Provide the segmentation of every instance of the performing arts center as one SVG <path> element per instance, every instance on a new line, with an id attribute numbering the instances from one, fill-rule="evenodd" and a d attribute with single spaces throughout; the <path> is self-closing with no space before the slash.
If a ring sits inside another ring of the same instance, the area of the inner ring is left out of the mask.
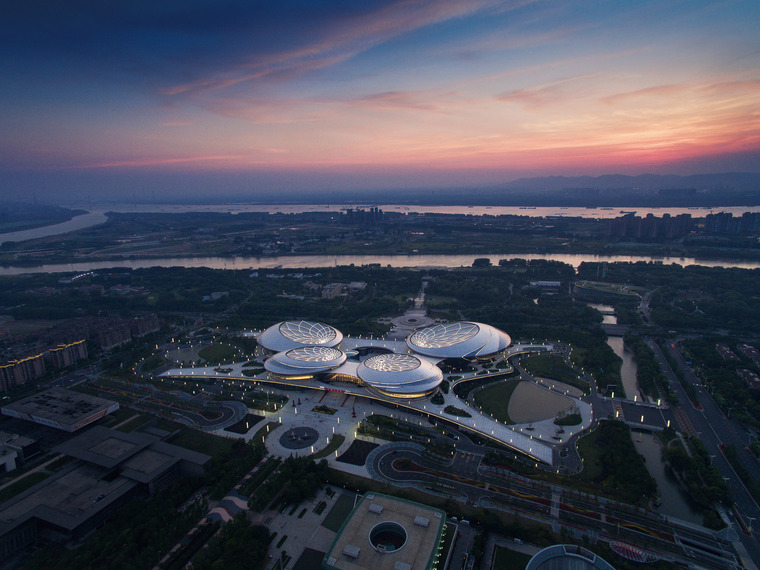
<path id="1" fill-rule="evenodd" d="M 512 340 L 505 332 L 488 325 L 472 322 L 458 322 L 434 325 L 413 332 L 404 343 L 371 343 L 346 338 L 335 328 L 326 324 L 308 321 L 287 321 L 269 327 L 258 336 L 258 356 L 264 360 L 264 366 L 270 378 L 282 381 L 293 380 L 323 380 L 327 382 L 350 382 L 391 398 L 408 399 L 424 398 L 433 394 L 444 379 L 439 363 L 455 366 L 466 361 L 486 361 L 502 358 Z"/>
<path id="2" fill-rule="evenodd" d="M 230 379 L 266 382 L 292 388 L 330 391 L 364 397 L 448 422 L 494 440 L 548 465 L 554 465 L 554 447 L 575 431 L 586 429 L 591 423 L 591 407 L 579 400 L 572 401 L 583 415 L 583 423 L 575 429 L 567 429 L 564 436 L 552 437 L 556 426 L 552 423 L 547 433 L 542 436 L 539 430 L 532 431 L 532 425 L 524 432 L 520 426 L 506 424 L 446 394 L 446 402 L 467 408 L 467 415 L 461 417 L 451 414 L 440 404 L 433 405 L 430 400 L 444 380 L 444 373 L 456 373 L 474 377 L 470 364 L 497 362 L 516 354 L 552 350 L 552 344 L 536 343 L 513 345 L 509 335 L 491 325 L 467 321 L 440 323 L 415 330 L 404 340 L 372 339 L 345 336 L 337 329 L 327 324 L 305 320 L 279 322 L 255 336 L 257 343 L 255 361 L 216 366 L 179 367 L 162 372 L 159 376 L 186 379 Z M 495 375 L 505 374 L 493 368 Z"/>

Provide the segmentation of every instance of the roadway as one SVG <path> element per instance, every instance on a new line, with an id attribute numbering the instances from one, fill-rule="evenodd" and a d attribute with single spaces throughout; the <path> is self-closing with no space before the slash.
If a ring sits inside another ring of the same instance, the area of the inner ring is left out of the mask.
<path id="1" fill-rule="evenodd" d="M 525 478 L 505 469 L 481 464 L 483 454 L 474 452 L 478 447 L 461 439 L 468 451 L 459 451 L 451 462 L 445 464 L 430 460 L 408 445 L 388 444 L 371 456 L 370 472 L 397 485 L 416 486 L 428 492 L 451 496 L 473 506 L 498 508 L 550 526 L 556 532 L 567 532 L 579 539 L 586 536 L 594 541 L 623 542 L 650 552 L 666 560 L 693 565 L 697 562 L 703 567 L 724 569 L 737 567 L 737 560 L 730 544 L 709 530 L 645 510 L 590 494 L 582 493 L 557 485 Z"/>
<path id="2" fill-rule="evenodd" d="M 726 481 L 730 496 L 741 515 L 749 522 L 760 518 L 760 509 L 752 496 L 741 481 L 721 450 L 722 445 L 733 445 L 738 451 L 749 453 L 745 448 L 748 441 L 748 433 L 724 416 L 687 364 L 678 350 L 671 346 L 668 351 L 684 374 L 684 381 L 693 385 L 697 392 L 701 409 L 696 408 L 691 402 L 687 394 L 658 345 L 649 339 L 647 343 L 653 351 L 672 388 L 678 397 L 679 425 L 684 433 L 692 432 L 703 442 L 712 459 L 712 463 L 720 472 Z M 743 545 L 752 561 L 757 565 L 760 560 L 760 544 L 754 536 L 747 536 L 738 525 L 734 525 Z M 757 461 L 752 457 L 749 462 L 753 467 L 757 467 Z M 745 457 L 739 456 L 743 464 L 748 464 Z"/>

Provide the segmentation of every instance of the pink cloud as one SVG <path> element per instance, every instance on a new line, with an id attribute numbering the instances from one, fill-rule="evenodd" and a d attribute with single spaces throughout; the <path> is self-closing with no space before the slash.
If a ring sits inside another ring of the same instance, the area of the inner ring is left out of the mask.
<path id="1" fill-rule="evenodd" d="M 180 164 L 214 162 L 226 162 L 238 160 L 242 157 L 239 155 L 213 155 L 211 156 L 179 157 L 171 158 L 157 158 L 135 159 L 108 162 L 92 163 L 77 166 L 72 168 L 96 169 L 101 168 L 138 167 L 175 165 Z"/>
<path id="2" fill-rule="evenodd" d="M 520 89 L 498 95 L 497 100 L 507 103 L 516 103 L 532 110 L 536 110 L 549 105 L 553 105 L 581 96 L 580 92 L 584 90 L 588 81 L 595 77 L 593 74 L 564 78 L 536 87 Z"/>
<path id="3" fill-rule="evenodd" d="M 682 93 L 692 88 L 686 84 L 672 84 L 670 85 L 663 85 L 650 87 L 627 92 L 619 93 L 607 96 L 601 99 L 604 103 L 613 105 L 631 99 L 645 97 L 668 97 Z"/>

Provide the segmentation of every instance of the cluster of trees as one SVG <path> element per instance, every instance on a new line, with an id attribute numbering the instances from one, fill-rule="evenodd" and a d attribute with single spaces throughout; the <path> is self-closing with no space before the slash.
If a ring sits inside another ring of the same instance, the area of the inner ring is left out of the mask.
<path id="1" fill-rule="evenodd" d="M 215 456 L 207 467 L 205 479 L 210 488 L 209 496 L 214 499 L 220 499 L 242 476 L 256 465 L 265 454 L 265 448 L 261 445 L 245 443 L 242 439 L 235 439 L 229 449 Z"/>
<path id="2" fill-rule="evenodd" d="M 745 332 L 756 331 L 756 324 L 760 318 L 760 298 L 756 294 L 757 284 L 760 280 L 760 269 L 747 269 L 718 267 L 667 265 L 649 262 L 625 263 L 607 263 L 603 278 L 599 263 L 582 263 L 578 270 L 578 278 L 642 286 L 655 291 L 652 296 L 650 306 L 654 321 L 665 328 L 678 330 L 691 329 L 703 331 L 707 330 L 724 329 Z"/>
<path id="3" fill-rule="evenodd" d="M 754 428 L 760 428 L 760 391 L 749 387 L 737 374 L 736 370 L 744 368 L 760 373 L 758 366 L 737 349 L 735 353 L 737 360 L 724 360 L 715 348 L 717 343 L 727 344 L 735 348 L 736 343 L 725 337 L 702 337 L 683 340 L 684 356 L 690 360 L 705 384 L 712 387 L 712 398 L 723 412 L 745 425 Z"/>
<path id="4" fill-rule="evenodd" d="M 8 312 L 18 319 L 46 318 L 51 319 L 71 318 L 84 315 L 114 314 L 125 317 L 141 311 L 184 312 L 220 312 L 245 298 L 249 292 L 255 292 L 256 280 L 248 279 L 248 272 L 176 267 L 168 268 L 153 267 L 141 269 L 116 268 L 95 273 L 76 280 L 72 285 L 63 285 L 58 282 L 62 274 L 36 274 L 22 279 L 15 277 L 0 277 L 0 293 L 6 306 L 11 307 Z M 116 285 L 127 285 L 133 287 L 143 287 L 149 292 L 145 295 L 108 295 L 108 289 Z M 229 295 L 212 302 L 203 301 L 203 296 L 216 291 L 228 291 Z M 96 291 L 83 292 L 78 287 L 99 285 L 103 287 L 105 294 L 101 294 Z M 55 288 L 56 292 L 46 295 L 34 291 L 43 287 Z M 275 285 L 265 283 L 258 285 Z"/>
<path id="5" fill-rule="evenodd" d="M 702 511 L 706 526 L 713 528 L 721 528 L 725 525 L 714 512 L 714 504 L 718 502 L 729 502 L 727 485 L 720 472 L 717 468 L 711 465 L 710 457 L 702 441 L 695 437 L 689 437 L 687 440 L 691 453 L 687 452 L 679 440 L 668 446 L 664 452 L 664 457 L 694 502 Z"/>
<path id="6" fill-rule="evenodd" d="M 586 304 L 573 299 L 565 285 L 574 278 L 574 269 L 566 264 L 545 260 L 505 260 L 497 267 L 430 273 L 434 277 L 427 289 L 428 305 L 432 311 L 444 309 L 471 320 L 486 322 L 507 331 L 513 338 L 558 339 L 573 344 L 573 361 L 595 377 L 600 387 L 620 386 L 620 359 L 606 343 L 606 335 L 598 325 L 603 321 L 600 313 Z M 559 281 L 563 284 L 550 295 L 544 295 L 536 288 L 530 286 L 530 281 Z"/>
<path id="7" fill-rule="evenodd" d="M 185 535 L 206 510 L 205 502 L 200 502 L 182 512 L 178 512 L 179 508 L 200 484 L 198 480 L 186 479 L 155 495 L 148 501 L 136 500 L 123 507 L 111 520 L 75 550 L 69 550 L 62 546 L 51 546 L 43 548 L 27 561 L 26 568 L 33 570 L 48 570 L 53 560 L 55 568 L 62 570 L 78 570 L 82 568 L 117 568 L 129 570 L 153 568 L 161 558 L 181 537 Z"/>
<path id="8" fill-rule="evenodd" d="M 756 502 L 760 497 L 760 484 L 751 475 L 746 467 L 742 464 L 736 449 L 733 445 L 727 445 L 724 449 L 724 453 L 727 459 Z"/>
<path id="9" fill-rule="evenodd" d="M 647 470 L 642 458 L 634 447 L 629 428 L 623 422 L 614 420 L 605 420 L 600 423 L 596 431 L 587 437 L 593 438 L 595 444 L 603 448 L 593 455 L 600 473 L 594 478 L 593 482 L 601 485 L 611 491 L 622 496 L 626 502 L 634 504 L 640 501 L 642 497 L 655 497 L 657 490 L 656 483 Z"/>
<path id="10" fill-rule="evenodd" d="M 283 461 L 278 470 L 272 475 L 260 486 L 255 491 L 249 502 L 249 508 L 261 512 L 279 494 L 280 504 L 297 504 L 307 498 L 312 497 L 328 478 L 328 465 L 325 459 L 315 462 L 309 457 L 294 458 L 290 457 Z"/>
<path id="11" fill-rule="evenodd" d="M 208 547 L 195 557 L 192 562 L 192 569 L 197 570 L 247 570 L 264 567 L 266 561 L 268 546 L 273 536 L 264 525 L 253 525 L 247 518 L 245 513 L 241 512 L 225 525 L 213 540 L 209 542 Z"/>
<path id="12" fill-rule="evenodd" d="M 676 404 L 678 401 L 677 395 L 670 389 L 669 382 L 663 373 L 660 365 L 651 348 L 647 346 L 641 337 L 629 333 L 624 338 L 624 342 L 627 347 L 634 352 L 637 368 L 637 382 L 639 387 L 645 394 L 655 398 L 661 395 L 671 404 Z"/>

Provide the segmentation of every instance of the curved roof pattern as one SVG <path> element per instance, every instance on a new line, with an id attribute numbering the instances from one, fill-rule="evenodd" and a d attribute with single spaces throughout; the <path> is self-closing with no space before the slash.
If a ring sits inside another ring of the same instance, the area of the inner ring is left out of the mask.
<path id="1" fill-rule="evenodd" d="M 265 361 L 264 366 L 267 371 L 281 375 L 309 375 L 331 371 L 345 362 L 347 357 L 342 350 L 324 346 L 307 346 L 279 352 Z"/>
<path id="2" fill-rule="evenodd" d="M 278 323 L 268 328 L 258 336 L 258 342 L 263 348 L 275 352 L 279 352 L 306 346 L 318 346 L 337 347 L 343 339 L 342 333 L 332 326 L 317 322 L 302 320 L 296 321 L 286 321 Z"/>
<path id="3" fill-rule="evenodd" d="M 407 344 L 410 349 L 416 352 L 427 356 L 439 358 L 479 358 L 494 355 L 506 349 L 512 341 L 509 335 L 497 328 L 481 323 L 464 321 L 460 322 L 438 324 L 415 331 L 407 338 Z"/>
<path id="4" fill-rule="evenodd" d="M 385 393 L 413 396 L 411 395 L 428 393 L 437 387 L 443 380 L 442 372 L 436 365 L 427 360 L 421 359 L 413 355 L 392 353 L 394 354 L 380 354 L 367 359 L 360 364 L 357 370 L 358 377 L 369 386 Z"/>

